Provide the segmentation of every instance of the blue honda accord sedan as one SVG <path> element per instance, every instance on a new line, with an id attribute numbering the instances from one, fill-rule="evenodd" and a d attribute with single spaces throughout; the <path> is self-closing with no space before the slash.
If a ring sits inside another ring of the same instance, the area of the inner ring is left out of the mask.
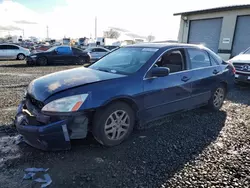
<path id="1" fill-rule="evenodd" d="M 202 106 L 207 106 L 213 110 L 219 110 L 223 104 L 226 95 L 234 81 L 235 70 L 233 65 L 224 61 L 212 51 L 202 46 L 185 44 L 151 43 L 144 43 L 122 47 L 108 54 L 87 68 L 83 67 L 53 73 L 34 80 L 29 84 L 25 97 L 18 107 L 15 119 L 15 124 L 20 134 L 22 134 L 27 143 L 37 148 L 44 150 L 52 150 L 69 149 L 71 146 L 70 141 L 73 139 L 80 139 L 85 138 L 88 132 L 92 132 L 93 135 L 98 142 L 106 146 L 114 146 L 119 144 L 129 137 L 135 126 L 160 118 L 169 114 L 178 113 Z"/>

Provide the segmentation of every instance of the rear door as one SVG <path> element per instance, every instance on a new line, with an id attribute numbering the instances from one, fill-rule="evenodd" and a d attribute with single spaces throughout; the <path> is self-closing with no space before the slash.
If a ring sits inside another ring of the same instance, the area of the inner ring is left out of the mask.
<path id="1" fill-rule="evenodd" d="M 219 82 L 222 71 L 221 67 L 217 61 L 217 60 L 212 57 L 206 50 L 198 48 L 187 48 L 187 53 L 190 63 L 190 67 L 192 70 L 193 74 L 193 78 L 194 80 L 192 84 L 192 94 L 191 101 L 193 105 L 201 105 L 207 103 L 211 96 L 211 93 L 215 87 L 216 87 Z"/>
<path id="2" fill-rule="evenodd" d="M 192 71 L 188 70 L 185 52 L 181 47 L 180 49 L 171 50 L 162 55 L 158 60 L 155 66 L 162 67 L 166 67 L 170 69 L 170 75 L 163 77 L 157 77 L 151 78 L 146 76 L 143 81 L 144 91 L 144 106 L 145 110 L 140 114 L 140 118 L 146 121 L 171 113 L 188 109 L 191 105 L 189 101 L 191 94 L 192 84 L 193 78 Z"/>
<path id="3" fill-rule="evenodd" d="M 14 45 L 8 45 L 8 49 L 7 52 L 8 58 L 12 59 L 16 59 L 19 52 L 19 47 L 18 47 Z"/>

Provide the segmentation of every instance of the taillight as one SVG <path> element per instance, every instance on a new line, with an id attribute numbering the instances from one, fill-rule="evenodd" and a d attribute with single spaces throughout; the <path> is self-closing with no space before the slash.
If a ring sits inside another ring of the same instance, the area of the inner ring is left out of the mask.
<path id="1" fill-rule="evenodd" d="M 232 68 L 233 74 L 237 73 L 236 72 L 236 70 L 233 64 L 229 59 L 227 62 Z"/>

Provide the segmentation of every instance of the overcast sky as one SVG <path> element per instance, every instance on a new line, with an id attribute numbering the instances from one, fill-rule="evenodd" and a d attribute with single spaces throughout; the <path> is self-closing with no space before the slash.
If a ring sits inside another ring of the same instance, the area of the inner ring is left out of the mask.
<path id="1" fill-rule="evenodd" d="M 9 33 L 21 35 L 24 28 L 25 37 L 26 36 L 46 37 L 46 25 L 49 25 L 49 34 L 50 38 L 62 38 L 65 36 L 74 38 L 87 36 L 88 38 L 91 33 L 94 38 L 94 19 L 97 15 L 98 25 L 98 36 L 102 36 L 104 30 L 106 30 L 109 26 L 114 27 L 118 27 L 126 29 L 138 34 L 146 36 L 151 33 L 155 36 L 157 40 L 177 39 L 179 27 L 179 16 L 173 16 L 173 13 L 191 10 L 195 10 L 215 7 L 239 4 L 245 4 L 250 3 L 250 0 L 211 0 L 207 1 L 187 0 L 123 0 L 39 0 L 0 0 L 0 36 L 7 33 L 2 31 L 9 28 L 16 29 L 21 29 Z"/>

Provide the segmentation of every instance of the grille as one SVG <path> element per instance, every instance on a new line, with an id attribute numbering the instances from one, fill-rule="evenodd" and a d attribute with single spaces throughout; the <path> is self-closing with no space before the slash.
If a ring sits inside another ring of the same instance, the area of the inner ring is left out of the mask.
<path id="1" fill-rule="evenodd" d="M 250 72 L 250 64 L 244 63 L 233 63 L 234 66 L 236 70 L 246 72 Z"/>
<path id="2" fill-rule="evenodd" d="M 27 95 L 26 98 L 36 107 L 40 109 L 42 109 L 44 106 L 43 102 L 37 100 L 31 96 L 29 95 Z"/>

